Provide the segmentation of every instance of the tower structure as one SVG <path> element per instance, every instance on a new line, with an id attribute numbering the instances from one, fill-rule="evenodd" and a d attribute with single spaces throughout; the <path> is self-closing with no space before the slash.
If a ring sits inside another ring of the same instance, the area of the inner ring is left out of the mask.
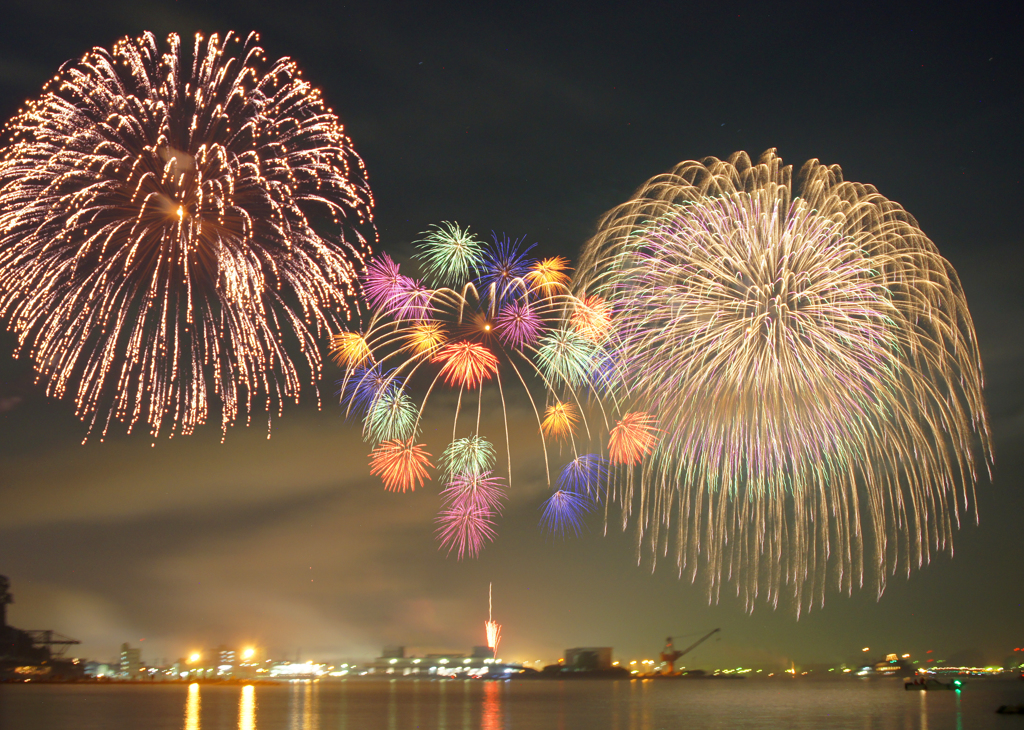
<path id="1" fill-rule="evenodd" d="M 9 580 L 6 576 L 0 575 L 0 629 L 7 627 L 6 616 L 6 606 L 13 602 L 13 597 L 10 591 L 10 584 Z"/>

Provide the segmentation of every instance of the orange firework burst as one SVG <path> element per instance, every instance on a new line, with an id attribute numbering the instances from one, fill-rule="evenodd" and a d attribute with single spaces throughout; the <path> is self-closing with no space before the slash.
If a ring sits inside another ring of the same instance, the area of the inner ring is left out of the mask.
<path id="1" fill-rule="evenodd" d="M 372 357 L 371 351 L 364 337 L 360 334 L 347 332 L 332 335 L 332 343 L 331 355 L 334 361 L 340 366 L 352 366 L 357 367 L 362 365 Z"/>
<path id="2" fill-rule="evenodd" d="M 462 341 L 444 345 L 433 360 L 444 364 L 439 374 L 448 384 L 473 389 L 497 373 L 498 361 L 494 354 L 486 347 L 477 343 Z"/>
<path id="3" fill-rule="evenodd" d="M 632 412 L 624 415 L 622 419 L 617 421 L 615 427 L 611 429 L 609 440 L 609 458 L 612 464 L 636 465 L 646 456 L 652 453 L 657 442 L 655 419 L 649 414 L 645 412 Z"/>
<path id="4" fill-rule="evenodd" d="M 568 260 L 560 256 L 556 256 L 543 259 L 535 263 L 525 277 L 528 282 L 533 288 L 538 290 L 545 296 L 550 296 L 556 293 L 558 289 L 564 289 L 570 280 L 570 276 L 567 272 L 571 271 Z"/>
<path id="5" fill-rule="evenodd" d="M 557 438 L 565 438 L 571 436 L 575 425 L 578 421 L 578 413 L 575 407 L 569 403 L 558 402 L 547 407 L 541 427 L 545 436 L 553 436 Z"/>
<path id="6" fill-rule="evenodd" d="M 501 625 L 493 620 L 493 613 L 492 592 L 493 584 L 489 583 L 488 599 L 489 609 L 489 615 L 488 619 L 485 623 L 485 628 L 487 639 L 487 645 L 493 652 L 493 656 L 497 658 L 497 650 L 501 637 Z"/>
<path id="7" fill-rule="evenodd" d="M 487 645 L 494 653 L 496 656 L 497 649 L 500 642 L 501 634 L 501 625 L 492 620 L 485 621 L 485 628 L 487 639 Z"/>
<path id="8" fill-rule="evenodd" d="M 441 322 L 421 322 L 412 326 L 409 332 L 404 338 L 406 345 L 404 349 L 410 350 L 417 355 L 432 354 L 448 340 Z"/>
<path id="9" fill-rule="evenodd" d="M 397 440 L 386 441 L 374 448 L 370 455 L 370 473 L 380 476 L 387 490 L 404 492 L 421 487 L 430 478 L 426 468 L 434 468 L 429 460 L 430 454 L 425 451 L 423 444 L 414 444 L 411 438 L 409 441 Z"/>
<path id="10" fill-rule="evenodd" d="M 611 307 L 609 303 L 599 296 L 587 296 L 575 304 L 574 310 L 571 316 L 571 323 L 578 333 L 589 340 L 600 344 L 606 339 L 611 327 Z"/>

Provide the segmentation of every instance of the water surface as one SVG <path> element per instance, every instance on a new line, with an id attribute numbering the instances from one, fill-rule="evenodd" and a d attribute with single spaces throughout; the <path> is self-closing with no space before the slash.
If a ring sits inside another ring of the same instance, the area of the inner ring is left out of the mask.
<path id="1" fill-rule="evenodd" d="M 355 680 L 250 686 L 188 685 L 0 685 L 0 730 L 382 730 L 670 730 L 691 728 L 789 730 L 844 727 L 859 730 L 986 730 L 990 728 L 1024 728 L 1024 716 L 1001 716 L 994 712 L 999 705 L 1024 703 L 1024 682 L 1017 680 L 971 681 L 963 692 L 906 692 L 898 680 L 860 681 L 749 680 L 737 681 L 499 681 Z"/>

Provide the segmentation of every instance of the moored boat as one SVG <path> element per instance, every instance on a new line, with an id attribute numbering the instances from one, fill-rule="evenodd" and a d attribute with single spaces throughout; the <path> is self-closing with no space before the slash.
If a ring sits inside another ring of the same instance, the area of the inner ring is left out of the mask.
<path id="1" fill-rule="evenodd" d="M 963 688 L 963 683 L 960 679 L 955 679 L 948 683 L 932 678 L 918 678 L 905 683 L 905 690 L 933 691 L 938 690 L 954 690 L 958 691 Z"/>

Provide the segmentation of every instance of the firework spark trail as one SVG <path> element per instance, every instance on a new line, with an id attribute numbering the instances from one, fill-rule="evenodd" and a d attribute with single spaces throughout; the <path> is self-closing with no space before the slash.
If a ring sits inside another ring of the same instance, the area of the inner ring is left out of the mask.
<path id="1" fill-rule="evenodd" d="M 317 338 L 339 328 L 350 315 L 348 300 L 355 292 L 357 270 L 370 247 L 357 227 L 373 232 L 371 195 L 362 163 L 336 117 L 290 59 L 268 64 L 256 36 L 196 36 L 190 57 L 177 35 L 168 36 L 166 50 L 148 33 L 119 41 L 111 51 L 98 47 L 68 65 L 5 127 L 9 142 L 0 159 L 0 312 L 19 339 L 18 355 L 28 353 L 52 397 L 73 396 L 78 415 L 105 434 L 114 420 L 146 423 L 154 437 L 170 422 L 170 433 L 189 434 L 218 409 L 223 430 L 263 400 L 270 416 L 280 412 L 284 399 L 297 401 L 304 376 L 287 350 L 297 348 L 314 384 L 322 367 Z"/>
<path id="2" fill-rule="evenodd" d="M 976 451 L 991 465 L 991 440 L 982 394 L 982 370 L 974 329 L 957 275 L 908 213 L 869 186 L 844 181 L 839 167 L 807 162 L 794 188 L 790 169 L 770 150 L 755 164 L 742 152 L 725 161 L 686 162 L 646 183 L 631 200 L 608 213 L 585 248 L 573 288 L 580 300 L 602 296 L 613 312 L 607 347 L 613 358 L 616 399 L 654 414 L 663 433 L 654 453 L 635 469 L 619 470 L 615 485 L 625 521 L 634 514 L 640 540 L 655 557 L 673 541 L 679 570 L 694 578 L 702 560 L 713 600 L 730 576 L 750 607 L 761 591 L 773 605 L 786 585 L 798 610 L 823 597 L 827 584 L 846 592 L 863 583 L 866 566 L 881 593 L 887 576 L 928 562 L 934 550 L 952 550 L 952 534 L 963 513 L 975 514 Z"/>

